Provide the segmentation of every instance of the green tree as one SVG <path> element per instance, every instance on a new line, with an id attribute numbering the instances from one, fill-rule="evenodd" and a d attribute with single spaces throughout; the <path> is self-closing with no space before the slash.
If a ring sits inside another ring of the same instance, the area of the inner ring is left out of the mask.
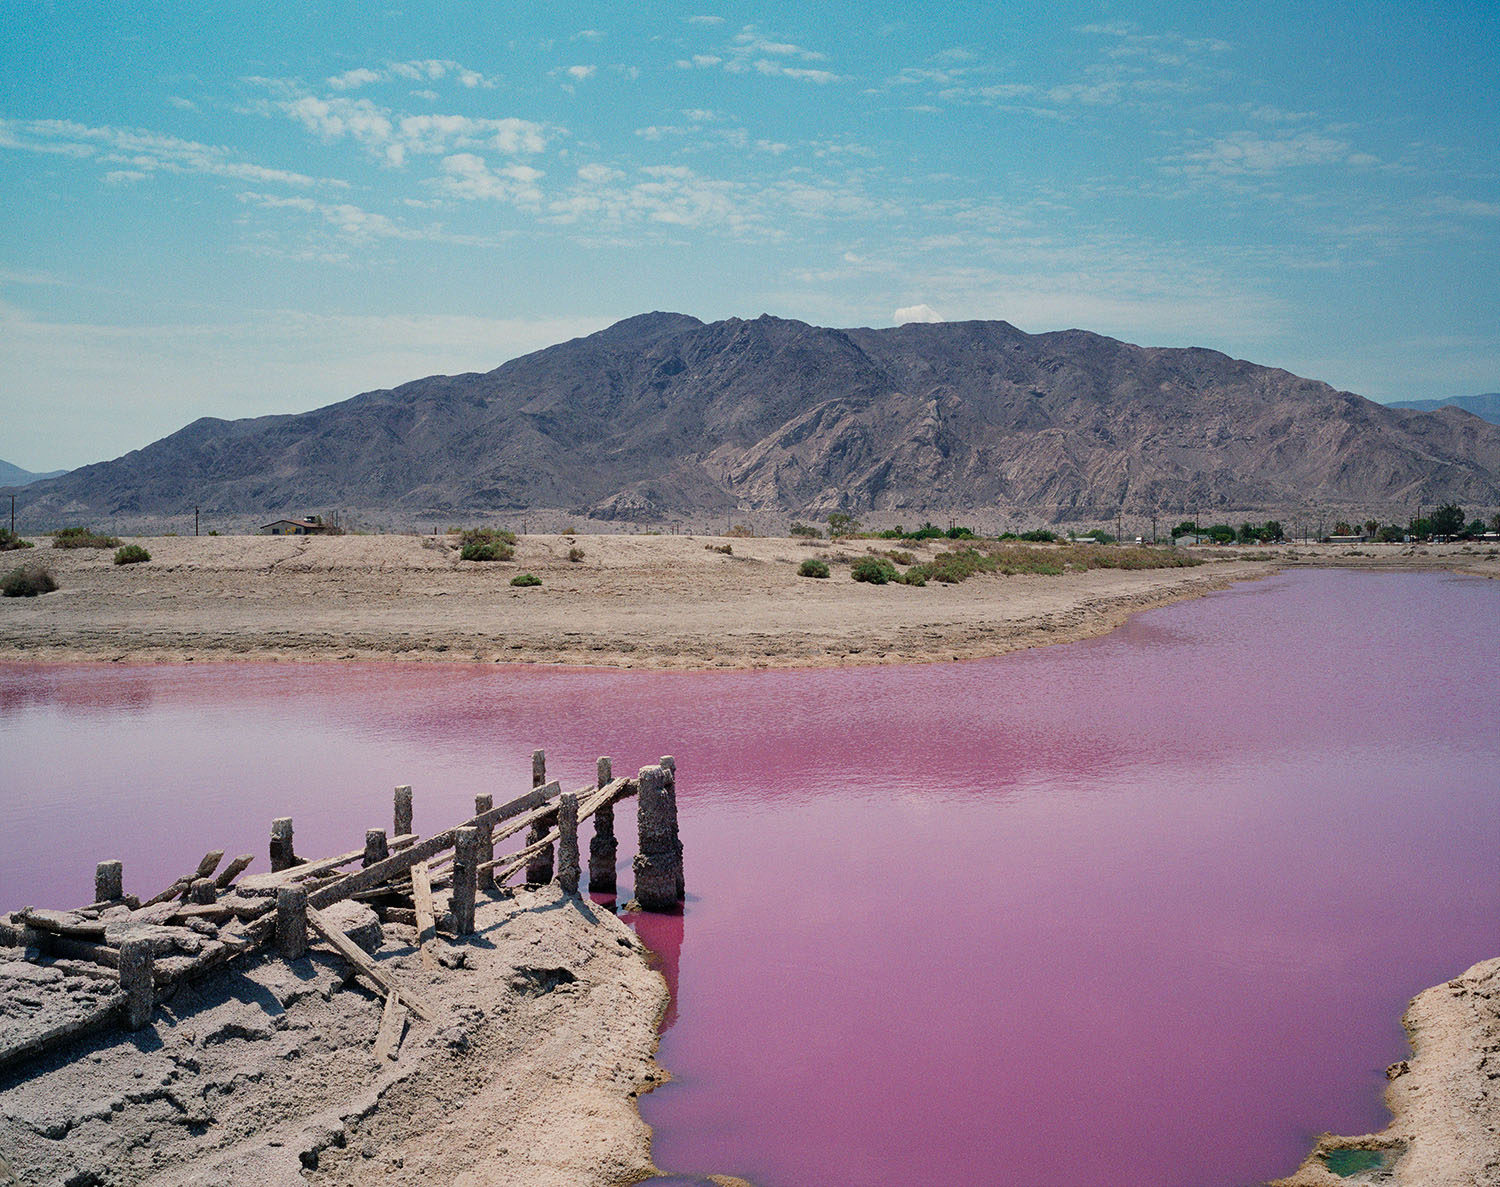
<path id="1" fill-rule="evenodd" d="M 1284 536 L 1283 526 L 1280 521 L 1267 520 L 1261 529 L 1261 540 L 1268 542 L 1281 541 Z"/>
<path id="2" fill-rule="evenodd" d="M 1453 536 L 1462 532 L 1465 522 L 1463 508 L 1453 503 L 1448 503 L 1440 507 L 1431 515 L 1432 534 L 1440 536 Z"/>
<path id="3" fill-rule="evenodd" d="M 830 537 L 849 535 L 857 531 L 860 526 L 859 521 L 847 513 L 841 512 L 833 512 L 827 517 Z"/>

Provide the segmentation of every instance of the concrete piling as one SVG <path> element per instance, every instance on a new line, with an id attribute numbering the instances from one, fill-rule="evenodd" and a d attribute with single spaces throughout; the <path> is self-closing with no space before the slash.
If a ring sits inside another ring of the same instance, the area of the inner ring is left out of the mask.
<path id="1" fill-rule="evenodd" d="M 666 797 L 667 795 L 671 838 L 676 854 L 676 897 L 679 902 L 685 901 L 685 887 L 683 863 L 683 849 L 679 833 L 677 804 L 675 788 L 675 760 L 673 756 L 668 755 L 660 757 L 659 764 L 664 772 Z"/>
<path id="2" fill-rule="evenodd" d="M 473 932 L 477 888 L 480 838 L 479 829 L 472 827 L 463 827 L 456 830 L 450 907 L 454 920 L 455 931 L 459 935 L 467 935 Z"/>
<path id="3" fill-rule="evenodd" d="M 671 912 L 677 910 L 680 863 L 672 820 L 672 801 L 667 791 L 666 773 L 660 765 L 641 768 L 639 775 L 638 812 L 639 851 L 634 860 L 635 900 L 646 911 Z"/>
<path id="4" fill-rule="evenodd" d="M 200 878 L 194 880 L 191 884 L 189 892 L 189 902 L 200 905 L 211 905 L 217 901 L 217 888 L 215 880 L 211 878 Z"/>
<path id="5" fill-rule="evenodd" d="M 590 840 L 589 863 L 589 888 L 592 893 L 615 894 L 617 889 L 616 865 L 618 849 L 614 828 L 614 807 L 611 801 L 595 810 L 593 835 Z M 597 766 L 597 787 L 602 788 L 612 781 L 612 763 L 609 757 L 600 757 Z"/>
<path id="6" fill-rule="evenodd" d="M 308 946 L 307 891 L 303 886 L 279 886 L 276 895 L 276 908 L 275 931 L 277 953 L 283 959 L 294 960 L 304 956 Z"/>
<path id="7" fill-rule="evenodd" d="M 412 787 L 407 784 L 394 787 L 394 804 L 393 835 L 398 837 L 412 834 L 413 804 Z"/>
<path id="8" fill-rule="evenodd" d="M 291 818 L 277 818 L 272 821 L 269 852 L 272 872 L 278 872 L 290 868 L 297 864 L 293 846 L 293 822 Z"/>
<path id="9" fill-rule="evenodd" d="M 361 867 L 368 867 L 388 857 L 389 851 L 387 835 L 383 829 L 367 829 L 365 837 L 365 851 Z"/>
<path id="10" fill-rule="evenodd" d="M 123 871 L 122 862 L 118 860 L 111 860 L 97 863 L 94 899 L 95 903 L 116 902 L 123 899 Z"/>
<path id="11" fill-rule="evenodd" d="M 151 943 L 145 940 L 131 940 L 121 945 L 118 960 L 118 970 L 121 988 L 126 993 L 126 1027 L 131 1030 L 140 1030 L 150 1022 L 155 1003 L 154 958 Z"/>
<path id="12" fill-rule="evenodd" d="M 557 882 L 565 895 L 575 896 L 579 893 L 580 875 L 580 855 L 578 841 L 578 796 L 574 793 L 563 793 L 559 798 L 558 823 Z"/>

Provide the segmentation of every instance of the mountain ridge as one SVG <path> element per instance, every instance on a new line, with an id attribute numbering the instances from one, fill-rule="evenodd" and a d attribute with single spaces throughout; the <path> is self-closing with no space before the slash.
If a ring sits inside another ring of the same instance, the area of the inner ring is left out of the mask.
<path id="1" fill-rule="evenodd" d="M 1455 407 L 1471 413 L 1491 423 L 1500 424 L 1500 391 L 1466 396 L 1390 402 L 1387 406 L 1397 408 L 1424 411 L 1433 411 L 1443 407 Z"/>
<path id="2" fill-rule="evenodd" d="M 1500 428 L 1454 408 L 1430 413 L 1389 408 L 1325 384 L 1204 348 L 1142 347 L 1077 329 L 1031 335 L 1004 321 L 916 323 L 886 328 L 829 329 L 767 315 L 710 322 L 658 310 L 509 361 L 489 372 L 426 377 L 312 410 L 231 422 L 204 417 L 140 450 L 35 485 L 27 500 L 42 517 L 162 516 L 204 511 L 275 514 L 310 507 L 340 506 L 425 518 L 554 508 L 602 519 L 658 523 L 674 516 L 758 511 L 813 516 L 836 510 L 917 515 L 991 507 L 1056 520 L 1108 517 L 1119 511 L 1254 510 L 1313 505 L 1386 511 L 1420 501 L 1500 505 Z"/>

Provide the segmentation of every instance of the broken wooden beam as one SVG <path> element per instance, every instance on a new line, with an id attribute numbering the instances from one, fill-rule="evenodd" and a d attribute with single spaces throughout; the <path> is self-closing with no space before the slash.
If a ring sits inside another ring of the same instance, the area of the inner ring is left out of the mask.
<path id="1" fill-rule="evenodd" d="M 405 1012 L 399 991 L 393 991 L 387 995 L 380 1025 L 377 1034 L 373 1052 L 377 1062 L 398 1059 L 399 1047 L 406 1023 Z"/>
<path id="2" fill-rule="evenodd" d="M 382 969 L 361 949 L 338 928 L 328 922 L 318 909 L 309 906 L 306 915 L 308 922 L 321 937 L 382 995 L 399 992 L 402 998 L 421 1019 L 431 1021 L 437 1016 L 437 1011 L 414 992 L 397 984 L 393 977 Z"/>
<path id="3" fill-rule="evenodd" d="M 429 969 L 436 968 L 436 962 L 432 953 L 432 945 L 435 940 L 435 922 L 431 888 L 427 863 L 419 863 L 412 867 L 411 874 L 420 959 L 422 966 Z"/>
<path id="4" fill-rule="evenodd" d="M 215 881 L 216 888 L 220 890 L 227 889 L 234 879 L 242 873 L 254 860 L 253 854 L 242 854 L 233 859 L 218 875 Z"/>

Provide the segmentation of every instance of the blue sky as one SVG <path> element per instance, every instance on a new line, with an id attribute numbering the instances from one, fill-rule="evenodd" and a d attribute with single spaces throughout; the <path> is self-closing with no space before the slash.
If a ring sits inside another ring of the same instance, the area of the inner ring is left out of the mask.
<path id="1" fill-rule="evenodd" d="M 1078 326 L 1148 345 L 1207 345 L 1384 400 L 1500 389 L 1500 16 L 1492 3 L 1226 3 L 788 4 L 347 5 L 4 3 L 0 16 L 0 457 L 38 471 L 119 456 L 204 415 L 235 417 L 303 410 L 430 373 L 490 369 L 507 358 L 654 308 L 713 318 L 770 313 L 828 325 L 884 325 L 917 318 L 1001 318 L 1032 332 Z"/>

